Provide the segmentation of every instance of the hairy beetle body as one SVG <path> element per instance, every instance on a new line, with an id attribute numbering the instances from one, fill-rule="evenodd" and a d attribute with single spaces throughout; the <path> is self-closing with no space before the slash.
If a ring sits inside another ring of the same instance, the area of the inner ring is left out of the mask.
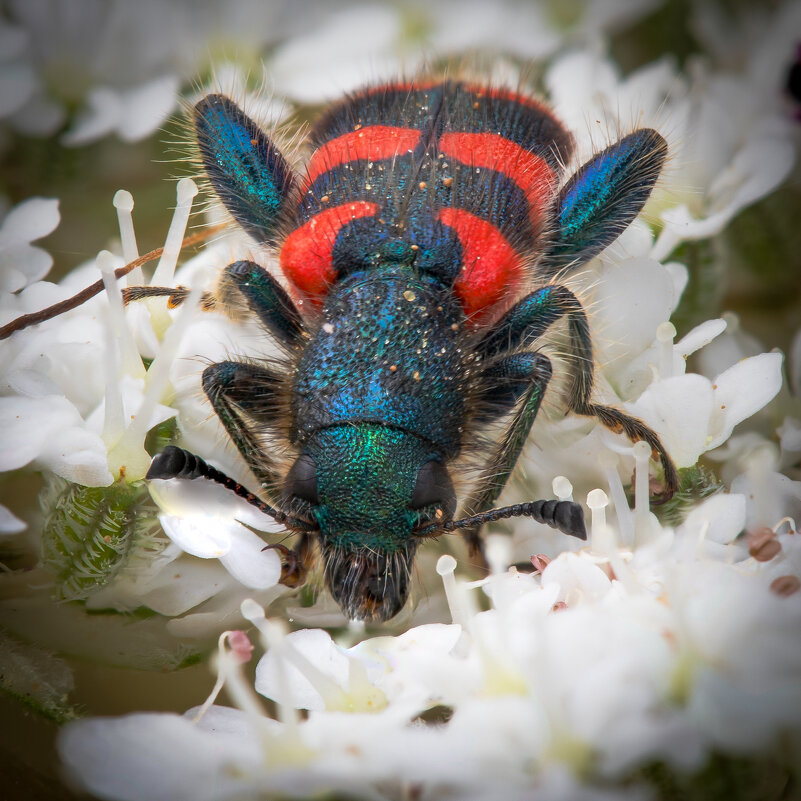
<path id="1" fill-rule="evenodd" d="M 252 261 L 228 266 L 216 304 L 225 311 L 248 309 L 288 354 L 289 376 L 276 374 L 274 365 L 223 361 L 206 369 L 202 384 L 217 414 L 259 482 L 269 504 L 254 500 L 302 537 L 295 551 L 287 553 L 286 583 L 302 581 L 317 539 L 324 559 L 326 584 L 349 617 L 381 622 L 399 612 L 407 599 L 414 555 L 420 539 L 462 528 L 474 554 L 481 556 L 478 528 L 485 521 L 524 513 L 581 538 L 586 535 L 579 505 L 554 500 L 491 510 L 513 469 L 551 378 L 551 365 L 536 343 L 557 320 L 564 323 L 571 347 L 566 359 L 567 408 L 648 443 L 664 467 L 665 498 L 675 489 L 675 469 L 653 431 L 619 410 L 592 402 L 592 346 L 586 316 L 575 295 L 552 279 L 584 263 L 613 241 L 643 207 L 667 154 L 664 141 L 654 130 L 639 130 L 595 156 L 563 185 L 562 172 L 572 153 L 572 138 L 544 104 L 515 92 L 457 81 L 419 81 L 369 87 L 327 110 L 309 134 L 313 150 L 303 176 L 296 176 L 267 136 L 228 98 L 212 94 L 195 105 L 194 122 L 200 153 L 212 187 L 240 225 L 259 242 L 276 247 L 291 293 Z M 502 421 L 503 433 L 487 451 L 476 488 L 461 504 L 466 517 L 456 521 L 457 499 L 448 469 L 478 426 Z M 221 478 L 218 470 L 174 454 L 154 461 L 150 477 Z M 294 467 L 283 472 L 256 433 L 272 427 L 293 454 Z M 275 411 L 289 409 L 288 425 Z"/>

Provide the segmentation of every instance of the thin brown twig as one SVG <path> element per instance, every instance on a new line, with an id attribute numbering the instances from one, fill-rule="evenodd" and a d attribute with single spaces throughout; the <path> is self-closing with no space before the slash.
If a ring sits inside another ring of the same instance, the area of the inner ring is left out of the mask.
<path id="1" fill-rule="evenodd" d="M 4 326 L 0 327 L 0 340 L 8 338 L 12 334 L 18 331 L 45 321 L 78 307 L 102 291 L 105 285 L 101 279 L 69 298 L 38 311 L 20 316 Z M 149 252 L 122 267 L 115 270 L 115 278 L 119 279 L 138 267 L 156 259 L 162 255 L 164 248 L 160 247 Z M 182 240 L 181 250 L 206 240 L 224 229 L 226 224 L 222 223 L 191 235 Z"/>

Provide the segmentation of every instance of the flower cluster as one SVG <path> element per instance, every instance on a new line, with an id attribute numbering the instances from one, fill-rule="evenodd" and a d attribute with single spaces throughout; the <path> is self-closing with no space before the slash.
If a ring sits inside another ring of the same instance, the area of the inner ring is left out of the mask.
<path id="1" fill-rule="evenodd" d="M 625 798 L 648 797 L 644 768 L 658 762 L 682 773 L 698 769 L 713 750 L 751 756 L 772 749 L 789 733 L 801 745 L 801 645 L 795 635 L 801 622 L 801 537 L 794 531 L 767 532 L 747 546 L 736 539 L 744 524 L 745 498 L 732 494 L 705 501 L 676 530 L 646 523 L 645 542 L 634 550 L 620 548 L 612 528 L 594 522 L 591 546 L 580 552 L 533 560 L 539 575 L 497 569 L 488 580 L 467 584 L 454 576 L 455 559 L 442 555 L 436 568 L 444 581 L 454 623 L 415 626 L 399 636 L 375 637 L 346 648 L 318 628 L 289 633 L 250 599 L 243 604 L 242 613 L 257 629 L 266 652 L 257 665 L 254 690 L 239 672 L 252 647 L 242 632 L 224 634 L 217 661 L 218 690 L 226 681 L 235 709 L 207 704 L 184 715 L 136 714 L 117 719 L 79 721 L 67 727 L 61 739 L 62 756 L 84 787 L 104 798 L 223 799 L 274 793 L 306 798 L 324 790 L 364 798 L 606 798 L 609 783 L 626 782 Z M 505 566 L 510 555 L 505 537 L 488 543 L 490 561 Z M 269 717 L 257 693 L 275 702 L 278 713 Z M 479 612 L 478 584 L 491 606 Z"/>
<path id="2" fill-rule="evenodd" d="M 590 543 L 564 538 L 526 518 L 498 524 L 488 542 L 491 576 L 471 583 L 457 575 L 455 537 L 421 547 L 414 602 L 376 638 L 345 619 L 325 592 L 298 597 L 281 584 L 275 522 L 211 482 L 143 481 L 152 455 L 168 444 L 180 444 L 251 489 L 254 479 L 204 399 L 200 375 L 210 362 L 275 355 L 261 328 L 202 308 L 222 266 L 246 257 L 270 268 L 272 256 L 209 213 L 210 233 L 184 239 L 198 187 L 187 177 L 178 182 L 174 216 L 150 285 L 187 287 L 179 303 L 156 297 L 124 305 L 121 289 L 146 283 L 139 267 L 118 279 L 114 271 L 139 258 L 130 193 L 116 193 L 120 240 L 57 283 L 45 280 L 53 259 L 36 243 L 59 225 L 58 201 L 34 197 L 10 209 L 0 224 L 0 326 L 69 299 L 98 278 L 106 288 L 85 303 L 0 341 L 0 474 L 40 482 L 38 513 L 10 498 L 0 508 L 2 554 L 29 554 L 1 576 L 0 622 L 10 641 L 1 684 L 54 717 L 62 716 L 70 669 L 48 652 L 129 667 L 173 670 L 205 656 L 217 640 L 217 683 L 207 703 L 186 713 L 81 720 L 64 729 L 59 750 L 74 782 L 105 799 L 199 799 L 334 793 L 361 798 L 646 798 L 653 789 L 651 769 L 692 775 L 717 754 L 759 759 L 784 748 L 797 757 L 801 743 L 801 534 L 801 330 L 787 355 L 766 351 L 730 311 L 678 334 L 671 318 L 688 292 L 687 243 L 719 237 L 745 208 L 776 191 L 794 167 L 798 127 L 779 92 L 800 4 L 786 2 L 731 66 L 730 51 L 741 34 L 700 11 L 693 23 L 712 55 L 680 67 L 666 57 L 623 77 L 593 32 L 617 30 L 650 11 L 654 2 L 586 4 L 585 12 L 563 20 L 555 3 L 471 4 L 471 17 L 455 3 L 345 8 L 297 32 L 296 11 L 240 0 L 220 19 L 179 1 L 168 24 L 155 0 L 132 18 L 124 3 L 111 3 L 97 65 L 84 65 L 80 96 L 64 96 L 49 60 L 69 61 L 83 45 L 80 22 L 97 4 L 79 0 L 70 24 L 55 30 L 43 4 L 15 3 L 1 28 L 0 85 L 0 118 L 14 130 L 39 134 L 69 124 L 63 141 L 77 146 L 114 132 L 130 140 L 146 136 L 169 115 L 190 76 L 206 82 L 209 55 L 228 35 L 248 44 L 236 65 L 222 64 L 208 83 L 246 95 L 248 57 L 271 45 L 264 68 L 276 94 L 301 107 L 326 100 L 365 81 L 421 67 L 421 41 L 442 56 L 478 47 L 509 54 L 494 60 L 494 82 L 524 84 L 520 59 L 543 59 L 542 91 L 577 140 L 574 169 L 596 151 L 637 127 L 654 126 L 669 140 L 670 162 L 643 213 L 614 244 L 565 282 L 590 312 L 598 402 L 624 409 L 655 429 L 680 471 L 681 490 L 667 507 L 650 509 L 649 450 L 574 414 L 566 416 L 556 388 L 550 390 L 501 504 L 547 497 L 586 502 L 593 523 Z M 270 123 L 283 119 L 285 108 L 254 94 L 247 109 Z M 243 628 L 256 629 L 264 650 L 253 683 L 242 674 L 253 649 Z M 213 704 L 224 685 L 234 708 Z M 119 56 L 128 39 L 138 59 Z M 67 106 L 82 110 L 66 124 Z M 49 685 L 28 676 L 57 676 Z M 203 238 L 202 252 L 186 255 Z"/>

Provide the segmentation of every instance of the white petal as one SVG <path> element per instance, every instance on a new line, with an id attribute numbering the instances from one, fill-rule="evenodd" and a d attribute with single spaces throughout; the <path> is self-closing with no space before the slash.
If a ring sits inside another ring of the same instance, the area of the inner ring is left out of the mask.
<path id="1" fill-rule="evenodd" d="M 744 495 L 738 494 L 718 494 L 706 500 L 690 512 L 682 525 L 680 530 L 693 536 L 704 527 L 706 528 L 705 538 L 726 545 L 732 541 L 745 529 L 746 499 Z"/>
<path id="2" fill-rule="evenodd" d="M 604 596 L 610 589 L 611 583 L 608 577 L 598 566 L 587 559 L 571 552 L 564 552 L 551 562 L 542 573 L 542 587 L 549 587 L 555 584 L 559 587 L 558 599 L 562 602 L 575 600 L 576 596 L 587 601 L 595 601 Z"/>
<path id="3" fill-rule="evenodd" d="M 296 708 L 312 710 L 322 710 L 326 708 L 324 699 L 305 674 L 287 660 L 283 660 L 284 679 L 288 697 L 282 697 L 278 660 L 282 657 L 278 656 L 275 649 L 271 649 L 258 663 L 256 673 L 255 688 L 263 695 L 280 703 L 287 703 Z M 329 679 L 340 687 L 344 687 L 348 679 L 349 659 L 333 641 L 328 633 L 320 629 L 304 629 L 287 636 L 289 643 Z"/>
<path id="4" fill-rule="evenodd" d="M 674 307 L 673 282 L 669 274 L 661 264 L 645 257 L 629 260 L 604 269 L 602 280 L 594 293 L 593 329 L 602 363 L 613 370 L 616 362 L 631 358 L 646 349 L 653 341 L 656 329 L 660 323 L 666 321 Z"/>
<path id="5" fill-rule="evenodd" d="M 273 586 L 278 582 L 281 572 L 281 559 L 275 549 L 265 549 L 266 543 L 254 533 L 242 525 L 234 524 L 230 526 L 231 546 L 229 550 L 220 560 L 232 576 L 246 586 L 253 589 L 266 589 Z"/>
<path id="6" fill-rule="evenodd" d="M 62 142 L 69 146 L 82 145 L 100 138 L 115 130 L 119 124 L 123 113 L 123 105 L 119 93 L 107 87 L 97 87 L 90 92 L 87 99 L 88 107 L 81 111 L 72 128 L 62 136 Z"/>
<path id="7" fill-rule="evenodd" d="M 731 434 L 734 426 L 752 415 L 763 407 L 778 393 L 782 383 L 782 363 L 783 357 L 781 353 L 765 353 L 742 361 L 727 370 L 715 379 L 714 400 L 710 432 L 711 440 L 706 449 L 715 448 L 724 442 Z"/>
<path id="8" fill-rule="evenodd" d="M 29 243 L 45 236 L 52 232 L 60 223 L 59 200 L 36 197 L 22 202 L 9 211 L 3 222 L 0 231 L 0 245 L 7 247 L 13 244 Z"/>
<path id="9" fill-rule="evenodd" d="M 168 537 L 185 552 L 201 558 L 219 558 L 227 554 L 231 546 L 231 536 L 230 531 L 231 525 L 216 517 L 197 515 L 182 517 L 176 517 L 169 515 L 160 515 L 159 520 Z"/>
<path id="10" fill-rule="evenodd" d="M 342 9 L 305 35 L 297 36 L 278 48 L 270 64 L 270 74 L 280 91 L 301 101 L 314 103 L 337 96 L 360 85 L 367 73 L 375 80 L 382 76 L 389 77 L 390 70 L 399 66 L 393 55 L 401 29 L 400 13 L 393 8 L 374 5 Z"/>
<path id="11" fill-rule="evenodd" d="M 6 117 L 12 114 L 22 107 L 31 97 L 37 89 L 38 81 L 34 72 L 29 65 L 22 63 L 4 65 L 0 73 L 0 117 Z"/>
<path id="12" fill-rule="evenodd" d="M 686 467 L 695 464 L 701 454 L 710 447 L 708 443 L 708 432 L 713 403 L 713 392 L 710 380 L 695 374 L 688 374 L 656 382 L 649 387 L 635 403 L 626 405 L 627 410 L 644 421 L 659 434 L 663 444 L 678 467 Z"/>
<path id="13" fill-rule="evenodd" d="M 142 713 L 119 718 L 102 718 L 82 720 L 67 725 L 60 734 L 58 744 L 62 759 L 69 772 L 87 789 L 96 795 L 121 801 L 200 801 L 223 796 L 224 790 L 232 794 L 234 778 L 226 778 L 226 763 L 231 764 L 235 758 L 236 751 L 192 724 L 189 720 L 174 714 Z M 254 756 L 245 739 L 241 745 L 243 755 Z"/>
<path id="14" fill-rule="evenodd" d="M 727 324 L 725 320 L 721 319 L 717 319 L 704 322 L 694 328 L 676 343 L 676 350 L 685 358 L 706 345 L 725 331 Z"/>
<path id="15" fill-rule="evenodd" d="M 11 512 L 7 507 L 0 505 L 0 536 L 5 535 L 13 535 L 19 533 L 27 528 L 27 524 Z"/>
<path id="16" fill-rule="evenodd" d="M 81 423 L 80 416 L 74 406 L 63 397 L 53 396 L 42 398 L 27 398 L 12 396 L 0 398 L 0 429 L 3 433 L 3 446 L 0 450 L 0 472 L 19 468 L 36 459 L 45 447 L 49 439 L 61 431 Z"/>
<path id="17" fill-rule="evenodd" d="M 138 141 L 154 132 L 175 109 L 180 80 L 174 75 L 165 75 L 127 92 L 121 98 L 122 106 L 117 131 L 121 139 L 128 142 Z"/>

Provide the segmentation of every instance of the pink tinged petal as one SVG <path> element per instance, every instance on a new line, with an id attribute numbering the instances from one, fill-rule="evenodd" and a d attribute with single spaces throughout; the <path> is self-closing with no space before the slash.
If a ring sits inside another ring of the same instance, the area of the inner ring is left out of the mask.
<path id="1" fill-rule="evenodd" d="M 746 502 L 745 496 L 740 494 L 718 494 L 706 500 L 690 512 L 682 525 L 681 530 L 693 534 L 705 527 L 705 538 L 718 543 L 727 544 L 733 541 L 743 530 L 745 526 Z"/>
<path id="2" fill-rule="evenodd" d="M 250 589 L 266 589 L 277 584 L 281 573 L 281 560 L 276 550 L 272 549 L 265 550 L 266 543 L 254 533 L 238 523 L 232 523 L 229 528 L 231 545 L 227 553 L 220 557 L 220 561 L 233 577 Z"/>
<path id="3" fill-rule="evenodd" d="M 626 404 L 626 409 L 656 430 L 668 452 L 678 467 L 686 467 L 695 464 L 701 454 L 709 448 L 707 437 L 714 399 L 711 382 L 695 373 L 671 378 L 652 384 L 634 404 Z"/>
<path id="4" fill-rule="evenodd" d="M 179 87 L 179 79 L 172 75 L 165 75 L 127 92 L 122 95 L 122 107 L 117 132 L 123 141 L 132 142 L 142 139 L 154 132 L 175 109 Z"/>
<path id="5" fill-rule="evenodd" d="M 741 361 L 717 377 L 714 382 L 714 400 L 710 425 L 710 440 L 707 449 L 716 447 L 728 439 L 736 425 L 764 407 L 778 393 L 782 383 L 782 363 L 783 357 L 781 353 L 765 353 Z"/>
<path id="6" fill-rule="evenodd" d="M 241 772 L 234 767 L 257 770 L 257 749 L 248 746 L 248 738 L 219 738 L 195 726 L 186 718 L 170 714 L 144 713 L 117 718 L 86 719 L 67 725 L 60 734 L 58 744 L 61 757 L 68 772 L 81 786 L 97 796 L 125 801 L 192 801 L 237 795 L 237 786 L 242 782 L 234 777 Z"/>
<path id="7" fill-rule="evenodd" d="M 231 547 L 231 525 L 219 518 L 200 515 L 192 515 L 184 517 L 177 517 L 170 515 L 163 515 L 158 518 L 166 535 L 186 553 L 202 558 L 219 558 L 228 553 Z"/>
<path id="8" fill-rule="evenodd" d="M 7 507 L 0 505 L 0 536 L 7 535 L 14 535 L 23 531 L 27 528 L 27 524 L 11 512 Z"/>

